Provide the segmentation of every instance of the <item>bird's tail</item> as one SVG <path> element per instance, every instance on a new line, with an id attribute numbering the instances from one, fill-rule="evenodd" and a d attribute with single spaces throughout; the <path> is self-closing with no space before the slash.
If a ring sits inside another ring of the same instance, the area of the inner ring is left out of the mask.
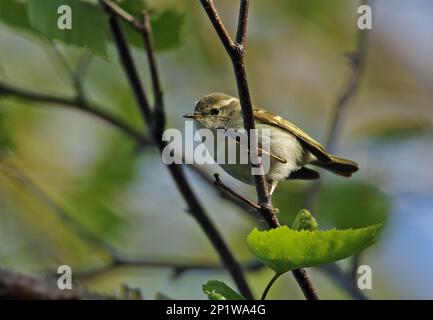
<path id="1" fill-rule="evenodd" d="M 331 159 L 331 162 L 325 163 L 321 161 L 317 160 L 312 162 L 311 164 L 322 168 L 332 172 L 338 175 L 346 177 L 350 177 L 351 175 L 359 170 L 358 164 L 356 162 L 346 159 L 342 158 L 332 155 L 330 155 Z"/>

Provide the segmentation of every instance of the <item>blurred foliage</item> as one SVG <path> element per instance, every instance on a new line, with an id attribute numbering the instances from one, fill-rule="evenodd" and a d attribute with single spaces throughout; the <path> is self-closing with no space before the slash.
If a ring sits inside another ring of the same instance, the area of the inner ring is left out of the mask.
<path id="1" fill-rule="evenodd" d="M 341 28 L 342 25 L 345 25 L 347 20 L 350 20 L 350 16 L 347 15 L 343 9 L 353 5 L 349 1 L 343 0 L 326 1 L 320 0 L 292 0 L 290 1 L 284 1 L 280 4 L 283 8 L 283 13 L 288 16 L 290 21 L 294 21 L 299 24 L 305 27 L 309 27 L 315 29 L 312 31 L 322 33 L 323 36 L 327 37 L 327 40 L 339 44 L 349 39 L 348 34 L 351 29 L 345 28 Z M 356 17 L 354 13 L 352 17 Z"/>
<path id="2" fill-rule="evenodd" d="M 247 238 L 247 245 L 251 252 L 260 260 L 269 267 L 274 270 L 276 274 L 282 274 L 291 270 L 310 267 L 321 264 L 337 261 L 353 255 L 366 248 L 376 242 L 380 225 L 375 225 L 364 228 L 340 230 L 333 229 L 324 231 L 318 230 L 313 231 L 307 230 L 293 230 L 286 226 L 282 226 L 271 230 L 260 231 L 256 228 L 251 231 Z"/>
<path id="3" fill-rule="evenodd" d="M 342 182 L 332 182 L 321 188 L 319 196 L 317 209 L 313 214 L 317 217 L 321 225 L 329 225 L 338 229 L 359 228 L 381 223 L 385 224 L 390 212 L 390 201 L 387 196 L 376 187 L 368 183 L 356 180 L 346 180 Z M 302 209 L 304 196 L 304 189 L 298 185 L 287 183 L 281 183 L 276 190 L 273 198 L 275 206 L 281 210 L 279 214 L 281 221 L 291 226 L 297 212 Z"/>
<path id="4" fill-rule="evenodd" d="M 418 136 L 427 133 L 431 128 L 431 122 L 424 118 L 415 118 L 403 117 L 399 118 L 393 117 L 389 117 L 381 120 L 369 123 L 359 130 L 359 134 L 362 134 L 370 139 L 374 139 L 382 142 L 393 141 Z"/>
<path id="5" fill-rule="evenodd" d="M 221 281 L 213 280 L 211 280 L 202 286 L 203 292 L 207 295 L 210 300 L 245 300 L 245 298 Z"/>
<path id="6" fill-rule="evenodd" d="M 3 113 L 1 109 L 0 111 L 0 161 L 3 154 L 4 153 L 13 148 L 14 144 L 12 138 L 8 132 L 8 131 L 5 125 L 5 120 L 4 111 Z"/>
<path id="7" fill-rule="evenodd" d="M 26 3 L 15 0 L 2 0 L 0 4 L 0 21 L 12 27 L 38 35 L 51 40 L 55 39 L 69 45 L 86 48 L 95 54 L 103 58 L 107 58 L 107 44 L 110 38 L 108 22 L 101 6 L 95 3 L 79 0 L 48 0 L 42 1 L 30 0 Z M 181 37 L 182 28 L 184 21 L 184 14 L 172 9 L 159 12 L 148 8 L 145 1 L 137 0 L 125 0 L 121 4 L 124 8 L 129 10 L 139 20 L 143 9 L 149 9 L 155 41 L 155 47 L 157 51 L 169 50 L 177 47 L 182 44 Z M 56 11 L 60 5 L 69 5 L 72 10 L 72 29 L 62 30 L 58 28 L 57 23 L 60 16 Z M 134 46 L 143 47 L 142 36 L 132 29 L 127 23 L 122 22 L 126 30 L 129 39 Z"/>
<path id="8" fill-rule="evenodd" d="M 352 182 L 344 181 L 324 187 L 320 193 L 318 211 L 319 219 L 327 221 L 339 229 L 356 228 L 360 228 L 375 224 L 385 224 L 391 212 L 390 199 L 376 187 L 370 184 L 363 182 Z"/>
<path id="9" fill-rule="evenodd" d="M 13 0 L 2 0 L 0 3 L 0 21 L 9 26 L 20 29 L 20 30 L 29 31 L 31 30 L 31 26 L 29 20 L 27 16 L 27 10 L 26 5 L 24 2 Z"/>
<path id="10" fill-rule="evenodd" d="M 69 204 L 73 209 L 81 223 L 87 226 L 97 234 L 103 236 L 109 236 L 125 224 L 125 212 L 119 212 L 121 206 L 117 202 L 121 197 L 120 193 L 132 182 L 136 175 L 138 160 L 136 153 L 136 145 L 131 141 L 120 136 L 113 136 L 100 153 L 100 157 L 96 164 L 86 176 L 81 188 L 69 196 Z"/>

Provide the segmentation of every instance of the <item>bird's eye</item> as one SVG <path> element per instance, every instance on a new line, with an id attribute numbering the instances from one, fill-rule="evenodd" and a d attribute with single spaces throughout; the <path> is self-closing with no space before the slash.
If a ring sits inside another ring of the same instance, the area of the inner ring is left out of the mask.
<path id="1" fill-rule="evenodd" d="M 220 111 L 218 108 L 214 108 L 210 110 L 210 114 L 213 115 L 218 115 Z"/>

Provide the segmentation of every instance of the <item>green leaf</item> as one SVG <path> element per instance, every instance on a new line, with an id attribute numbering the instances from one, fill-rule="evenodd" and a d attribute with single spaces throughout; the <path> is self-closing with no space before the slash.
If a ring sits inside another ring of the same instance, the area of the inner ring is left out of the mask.
<path id="1" fill-rule="evenodd" d="M 296 269 L 310 267 L 317 265 L 331 262 L 346 258 L 364 249 L 371 245 L 377 240 L 377 236 L 380 225 L 376 225 L 360 229 L 316 231 L 309 231 L 305 230 L 297 231 L 285 226 L 266 231 L 260 231 L 255 228 L 247 237 L 247 243 L 248 247 L 253 254 L 265 264 L 279 274 Z"/>
<path id="2" fill-rule="evenodd" d="M 225 284 L 224 282 L 216 280 L 211 280 L 202 286 L 203 292 L 207 295 L 210 300 L 245 300 L 245 298 Z"/>
<path id="3" fill-rule="evenodd" d="M 292 225 L 292 229 L 297 231 L 304 230 L 315 231 L 319 230 L 319 227 L 317 222 L 315 219 L 308 210 L 304 209 L 302 209 L 296 217 Z"/>
<path id="4" fill-rule="evenodd" d="M 159 51 L 167 50 L 175 48 L 182 44 L 182 29 L 184 22 L 185 18 L 184 14 L 174 10 L 169 9 L 151 16 L 152 29 L 154 33 L 155 45 L 156 50 Z"/>
<path id="5" fill-rule="evenodd" d="M 0 21 L 5 24 L 9 26 L 27 31 L 31 30 L 30 23 L 27 14 L 26 4 L 22 2 L 14 0 L 0 0 Z"/>
<path id="6" fill-rule="evenodd" d="M 137 19 L 141 19 L 141 17 L 143 10 L 148 10 L 150 14 L 152 28 L 156 51 L 163 51 L 173 49 L 181 45 L 182 43 L 182 27 L 183 29 L 185 14 L 173 9 L 168 9 L 160 12 L 150 9 L 145 1 L 141 0 L 125 0 L 120 3 L 120 6 Z M 122 21 L 122 24 L 128 39 L 129 43 L 137 47 L 143 48 L 143 40 L 141 34 L 136 31 L 129 23 Z"/>
<path id="7" fill-rule="evenodd" d="M 87 48 L 95 54 L 105 58 L 106 56 L 106 44 L 108 40 L 108 25 L 106 21 L 106 14 L 99 5 L 88 2 L 73 0 L 28 0 L 27 5 L 29 19 L 31 26 L 49 39 L 56 39 L 66 44 Z M 58 19 L 62 16 L 57 12 L 59 5 L 67 5 L 71 7 L 72 13 L 72 29 L 63 29 L 58 28 Z"/>

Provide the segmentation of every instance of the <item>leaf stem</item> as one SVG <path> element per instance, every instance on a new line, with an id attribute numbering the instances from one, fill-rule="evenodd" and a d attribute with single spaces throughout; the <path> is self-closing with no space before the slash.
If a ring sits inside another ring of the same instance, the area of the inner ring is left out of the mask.
<path id="1" fill-rule="evenodd" d="M 262 294 L 261 299 L 261 300 L 265 300 L 266 297 L 268 292 L 274 283 L 281 275 L 282 274 L 276 273 L 270 280 L 266 286 Z"/>

